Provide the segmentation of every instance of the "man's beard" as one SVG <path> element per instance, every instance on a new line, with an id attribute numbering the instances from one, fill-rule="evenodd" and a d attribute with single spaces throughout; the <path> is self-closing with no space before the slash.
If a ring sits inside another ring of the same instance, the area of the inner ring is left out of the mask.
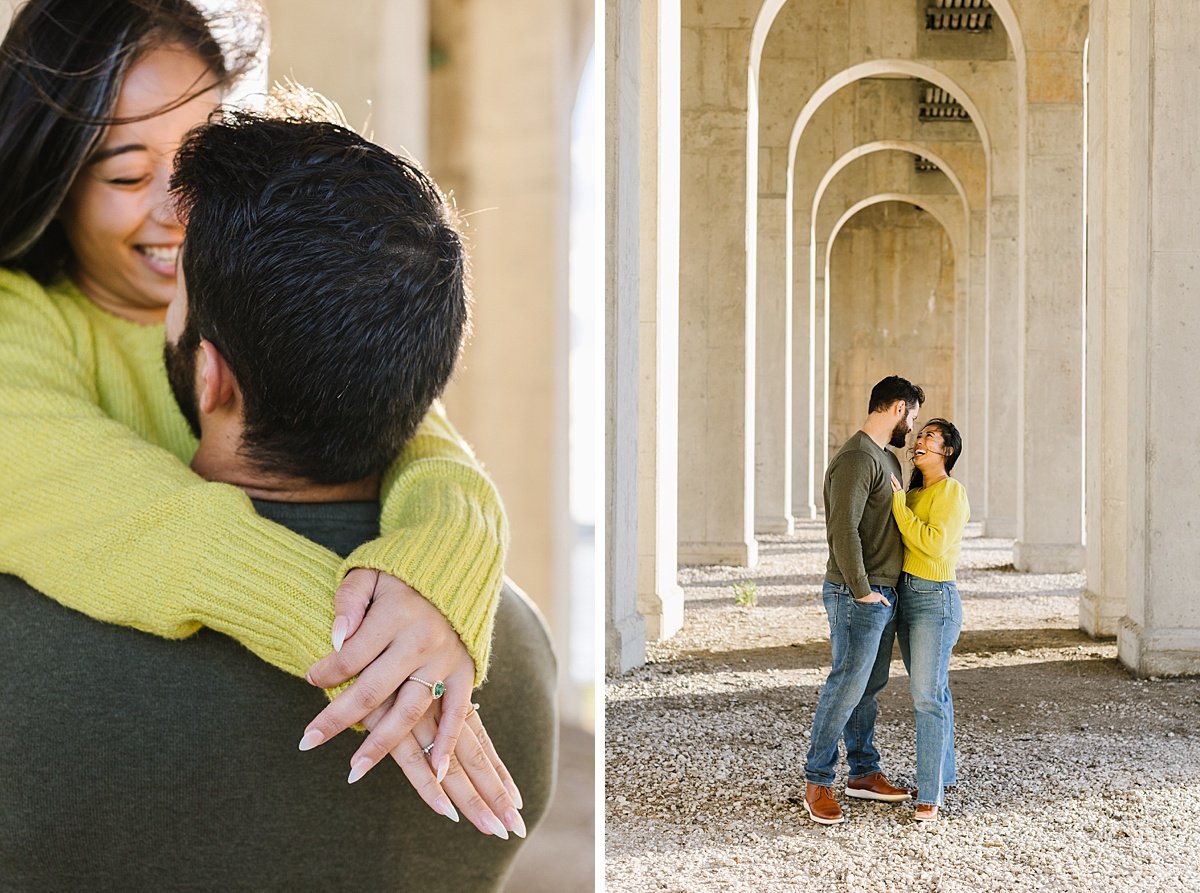
<path id="1" fill-rule="evenodd" d="M 912 429 L 905 418 L 896 424 L 892 431 L 889 446 L 900 448 L 905 446 L 908 435 Z"/>
<path id="2" fill-rule="evenodd" d="M 200 438 L 201 430 L 197 399 L 195 392 L 195 347 L 189 350 L 183 345 L 190 340 L 186 331 L 175 344 L 168 342 L 164 345 L 164 360 L 168 379 L 174 398 L 194 437 Z"/>

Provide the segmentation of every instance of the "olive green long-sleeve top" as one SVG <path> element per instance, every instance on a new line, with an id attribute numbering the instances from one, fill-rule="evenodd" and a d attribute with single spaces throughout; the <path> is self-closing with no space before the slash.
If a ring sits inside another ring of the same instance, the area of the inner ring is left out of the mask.
<path id="1" fill-rule="evenodd" d="M 824 497 L 829 555 L 826 579 L 849 586 L 857 599 L 869 596 L 871 586 L 896 587 L 902 568 L 904 552 L 899 531 L 892 518 L 892 491 L 889 476 L 894 473 L 899 480 L 902 474 L 898 459 L 891 451 L 880 447 L 866 433 L 859 431 L 850 437 L 830 462 L 824 481 Z"/>
<path id="2" fill-rule="evenodd" d="M 0 673 L 0 708 L 7 720 L 0 736 L 0 893 L 85 890 L 94 893 L 141 891 L 419 891 L 423 893 L 467 893 L 499 890 L 522 841 L 482 835 L 464 815 L 457 825 L 425 806 L 392 759 L 385 760 L 354 786 L 345 783 L 350 759 L 363 739 L 347 731 L 309 753 L 296 749 L 300 734 L 325 701 L 320 691 L 263 663 L 229 638 L 206 629 L 183 641 L 171 641 L 93 620 L 63 607 L 11 576 L 0 575 L 0 600 L 6 607 L 6 622 L 0 626 L 0 654 L 20 672 Z M 523 595 L 505 585 L 496 611 L 491 680 L 474 693 L 486 729 L 523 794 L 522 815 L 532 835 L 549 802 L 556 762 L 555 662 L 544 625 Z M 294 504 L 254 501 L 260 514 L 344 556 L 378 534 L 378 505 L 371 503 Z"/>
<path id="3" fill-rule="evenodd" d="M 234 486 L 204 481 L 187 467 L 197 446 L 171 394 L 162 360 L 163 326 L 140 326 L 99 309 L 64 276 L 46 288 L 26 274 L 0 269 L 0 573 L 11 573 L 63 604 L 95 618 L 169 638 L 184 638 L 205 626 L 231 636 L 266 661 L 298 677 L 329 651 L 335 588 L 350 568 L 365 567 L 390 573 L 418 591 L 447 617 L 476 663 L 476 683 L 484 679 L 508 539 L 506 516 L 494 486 L 436 406 L 385 475 L 381 487 L 380 537 L 360 545 L 346 559 L 257 514 L 246 495 Z"/>

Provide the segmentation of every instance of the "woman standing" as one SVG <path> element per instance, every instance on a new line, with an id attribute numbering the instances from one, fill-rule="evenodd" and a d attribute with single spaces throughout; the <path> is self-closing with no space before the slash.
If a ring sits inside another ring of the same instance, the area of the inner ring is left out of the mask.
<path id="1" fill-rule="evenodd" d="M 962 438 L 955 425 L 940 417 L 927 423 L 918 434 L 912 451 L 914 468 L 907 495 L 894 475 L 891 479 L 893 490 L 893 514 L 905 545 L 905 558 L 898 588 L 897 630 L 902 656 L 909 674 L 916 719 L 917 806 L 914 816 L 917 821 L 935 821 L 943 801 L 943 788 L 956 783 L 953 707 L 948 681 L 949 660 L 962 626 L 962 607 L 955 580 L 963 530 L 971 514 L 965 488 L 949 474 L 962 451 Z"/>

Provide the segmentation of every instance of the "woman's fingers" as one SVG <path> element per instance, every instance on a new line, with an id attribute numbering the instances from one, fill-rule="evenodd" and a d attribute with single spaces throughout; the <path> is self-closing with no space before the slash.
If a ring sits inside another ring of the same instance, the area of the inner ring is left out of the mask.
<path id="1" fill-rule="evenodd" d="M 391 646 L 396 637 L 395 629 L 398 624 L 399 607 L 393 600 L 379 599 L 372 605 L 371 609 L 358 627 L 354 638 L 345 642 L 340 651 L 335 651 L 318 661 L 309 669 L 308 678 L 312 684 L 328 689 L 344 683 L 377 659 Z M 423 649 L 416 648 L 412 657 L 417 658 Z M 411 666 L 418 665 L 420 659 L 414 659 Z M 403 677 L 390 688 L 395 689 Z"/>
<path id="2" fill-rule="evenodd" d="M 475 736 L 483 747 L 493 767 L 503 784 L 517 809 L 523 808 L 523 799 L 517 785 L 499 755 L 476 709 L 476 705 L 472 705 L 472 712 L 467 721 L 467 727 Z"/>
<path id="3" fill-rule="evenodd" d="M 522 838 L 526 837 L 526 826 L 512 797 L 493 763 L 490 753 L 471 728 L 467 725 L 458 739 L 454 763 L 461 767 L 493 815 L 498 816 L 507 830 Z"/>
<path id="4" fill-rule="evenodd" d="M 448 795 L 437 781 L 420 743 L 422 731 L 415 731 L 405 737 L 391 752 L 393 758 L 424 802 L 433 810 L 457 823 L 460 819 L 459 815 Z M 418 729 L 424 727 L 423 734 L 431 739 L 435 733 L 433 720 L 426 720 L 419 725 Z"/>
<path id="5" fill-rule="evenodd" d="M 351 759 L 351 770 L 348 780 L 351 784 L 358 780 L 393 750 L 408 736 L 427 713 L 433 699 L 428 690 L 418 683 L 409 682 L 401 687 L 392 706 L 376 723 Z"/>
<path id="6" fill-rule="evenodd" d="M 332 647 L 335 652 L 340 652 L 345 640 L 350 639 L 358 629 L 374 596 L 380 572 L 366 568 L 353 568 L 344 578 L 335 595 L 335 618 L 332 629 Z"/>
<path id="7" fill-rule="evenodd" d="M 403 696 L 404 709 L 409 709 L 413 701 L 420 700 L 427 710 L 431 696 L 426 688 L 416 683 L 402 682 L 411 672 L 406 655 L 396 648 L 388 648 L 363 670 L 353 684 L 334 698 L 306 727 L 300 746 L 303 751 L 324 743 L 346 729 L 361 721 L 397 693 L 397 679 L 401 684 L 396 703 L 401 702 Z M 369 617 L 354 642 L 346 644 L 342 653 L 329 656 L 343 660 L 351 660 L 360 639 L 368 633 Z M 394 703 L 388 714 L 397 709 Z M 404 730 L 411 729 L 411 722 Z M 393 745 L 400 739 L 397 735 Z"/>
<path id="8" fill-rule="evenodd" d="M 430 754 L 430 761 L 440 782 L 445 777 L 452 756 L 467 719 L 474 711 L 471 701 L 474 675 L 473 668 L 455 674 L 444 681 L 445 692 L 441 700 L 436 740 Z"/>

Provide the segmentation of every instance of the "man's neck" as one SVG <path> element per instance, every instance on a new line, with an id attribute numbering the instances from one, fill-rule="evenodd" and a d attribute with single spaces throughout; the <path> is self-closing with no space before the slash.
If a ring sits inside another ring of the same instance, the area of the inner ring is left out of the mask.
<path id="1" fill-rule="evenodd" d="M 248 463 L 238 451 L 225 444 L 214 444 L 211 438 L 203 438 L 192 462 L 192 469 L 207 480 L 234 485 L 245 491 L 251 498 L 278 502 L 315 503 L 330 502 L 371 501 L 379 498 L 380 476 L 376 475 L 356 481 L 340 484 L 318 484 L 306 479 L 283 475 L 269 475 Z"/>
<path id="2" fill-rule="evenodd" d="M 882 450 L 889 445 L 895 425 L 890 416 L 878 413 L 871 413 L 860 430 L 873 440 Z"/>

